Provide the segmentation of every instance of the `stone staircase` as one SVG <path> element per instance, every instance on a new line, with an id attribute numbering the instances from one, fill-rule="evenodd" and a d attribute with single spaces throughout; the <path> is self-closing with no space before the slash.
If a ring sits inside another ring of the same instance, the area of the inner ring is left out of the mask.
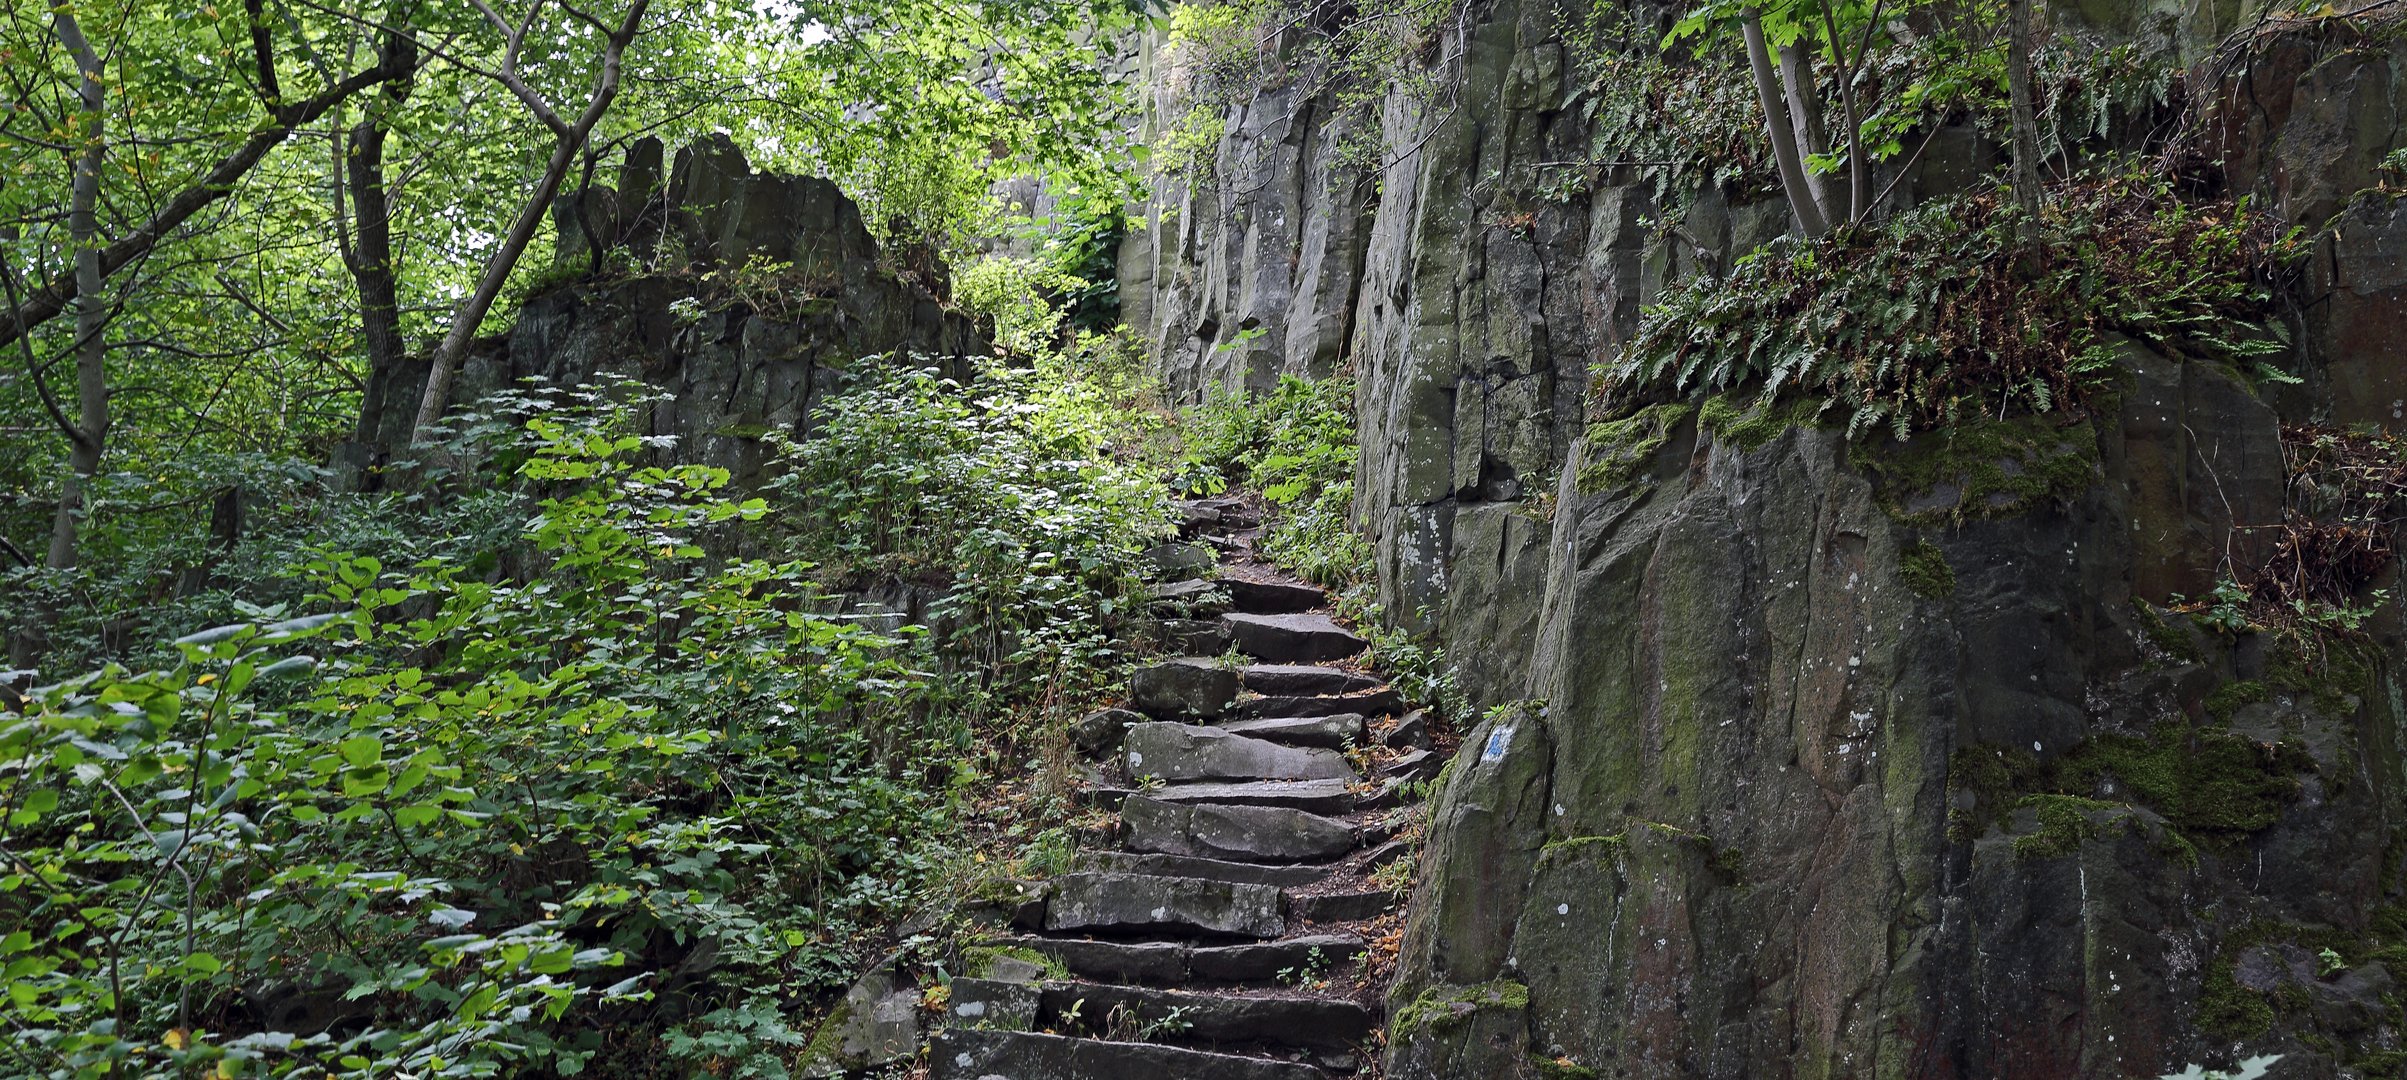
<path id="1" fill-rule="evenodd" d="M 1382 980 L 1362 976 L 1377 933 L 1394 928 L 1396 896 L 1369 879 L 1381 867 L 1410 854 L 1404 834 L 1420 813 L 1410 795 L 1437 770 L 1426 723 L 1383 681 L 1358 667 L 1366 642 L 1331 619 L 1327 595 L 1252 558 L 1256 516 L 1242 499 L 1183 504 L 1190 542 L 1153 560 L 1168 580 L 1153 587 L 1160 637 L 1192 655 L 1148 665 L 1134 675 L 1128 709 L 1105 710 L 1078 725 L 1080 746 L 1101 758 L 1084 795 L 1091 805 L 1118 812 L 1117 848 L 1090 848 L 1016 913 L 1022 933 L 1003 939 L 978 978 L 954 978 L 928 1062 L 933 1080 L 1319 1080 L 1374 1071 Z M 1215 658 L 1233 647 L 1248 663 Z"/>

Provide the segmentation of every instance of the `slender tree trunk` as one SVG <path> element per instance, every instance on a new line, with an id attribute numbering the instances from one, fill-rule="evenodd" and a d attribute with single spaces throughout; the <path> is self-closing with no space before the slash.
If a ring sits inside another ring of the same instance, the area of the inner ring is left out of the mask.
<path id="1" fill-rule="evenodd" d="M 103 65 L 68 7 L 54 9 L 54 33 L 78 66 L 81 113 L 78 134 L 84 144 L 74 168 L 68 221 L 77 287 L 75 342 L 77 418 L 67 434 L 70 444 L 69 472 L 63 480 L 45 565 L 54 570 L 76 566 L 79 527 L 89 482 L 99 471 L 110 421 L 105 365 L 107 312 L 97 214 L 101 172 L 105 158 L 104 122 L 106 99 Z"/>
<path id="2" fill-rule="evenodd" d="M 502 74 L 509 87 L 555 130 L 556 145 L 537 186 L 522 205 L 513 226 L 486 265 L 475 289 L 455 310 L 449 328 L 434 353 L 410 440 L 413 445 L 424 444 L 449 404 L 451 386 L 464 354 L 531 239 L 544 221 L 567 174 L 617 93 L 624 51 L 637 34 L 649 0 L 636 0 L 620 28 L 606 37 L 603 62 L 585 110 L 573 125 L 559 122 L 535 94 L 517 81 L 510 63 L 505 63 Z"/>
<path id="3" fill-rule="evenodd" d="M 399 319 L 389 200 L 383 169 L 388 122 L 411 94 L 412 81 L 404 77 L 384 84 L 381 110 L 371 109 L 350 132 L 342 182 L 349 190 L 356 242 L 345 255 L 359 296 L 362 333 L 369 369 L 355 441 L 372 444 L 379 438 L 386 397 L 404 365 L 406 350 Z M 383 66 L 415 69 L 417 59 L 415 41 L 405 29 L 389 32 L 382 49 Z"/>
<path id="4" fill-rule="evenodd" d="M 1743 8 L 1739 19 L 1755 85 L 1781 182 L 1802 231 L 1809 237 L 1826 236 L 1830 227 L 1801 162 L 1798 142 L 1763 30 L 1760 11 L 1753 7 Z"/>
<path id="5" fill-rule="evenodd" d="M 1798 139 L 1801 155 L 1807 158 L 1828 154 L 1830 147 L 1825 118 L 1813 70 L 1811 54 L 1801 43 L 1794 43 L 1778 51 L 1779 68 L 1793 131 Z M 1804 163 L 1818 205 L 1827 209 L 1836 205 L 1828 177 L 1813 173 L 1810 160 Z"/>
<path id="6" fill-rule="evenodd" d="M 2011 101 L 2013 193 L 2023 219 L 2020 232 L 2026 246 L 2035 242 L 2040 206 L 2039 150 L 2032 72 L 2033 34 L 2032 0 L 2007 0 L 2008 40 L 2008 73 Z"/>

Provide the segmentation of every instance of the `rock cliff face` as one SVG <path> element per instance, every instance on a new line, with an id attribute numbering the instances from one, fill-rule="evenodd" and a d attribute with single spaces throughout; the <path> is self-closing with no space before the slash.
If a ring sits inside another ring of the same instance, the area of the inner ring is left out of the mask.
<path id="1" fill-rule="evenodd" d="M 1357 491 L 1389 608 L 1437 635 L 1492 713 L 1470 730 L 1442 785 L 1390 1014 L 1390 1073 L 1400 1077 L 2147 1077 L 2243 1052 L 2285 1053 L 2276 1077 L 2402 1076 L 2407 908 L 2397 843 L 2407 816 L 2396 603 L 2328 646 L 2212 629 L 2168 606 L 2257 567 L 2315 499 L 2295 475 L 2308 425 L 2400 424 L 2407 399 L 2407 210 L 2374 188 L 2383 156 L 2407 143 L 2407 47 L 2395 29 L 2340 21 L 2257 31 L 2255 7 L 2059 5 L 2055 14 L 2184 64 L 2205 134 L 2201 170 L 2318 236 L 2289 327 L 2303 385 L 2261 388 L 2229 368 L 2128 346 L 2117 404 L 2072 427 L 1868 448 L 1812 426 L 1719 435 L 1678 423 L 1628 483 L 1582 486 L 1585 380 L 1666 282 L 1727 261 L 1787 227 L 1784 206 L 1700 192 L 1669 231 L 1643 189 L 1603 181 L 1565 200 L 1537 198 L 1534 163 L 1586 159 L 1591 141 L 1570 54 L 1546 0 L 1476 3 L 1431 56 L 1441 99 L 1390 97 L 1376 118 L 1377 159 L 1351 166 L 1337 151 L 1361 119 L 1267 70 L 1261 91 L 1232 109 L 1211 178 L 1167 189 L 1124 255 L 1124 288 L 1178 389 L 1351 370 L 1363 448 Z M 1953 132 L 1896 187 L 1902 202 L 1957 185 L 1992 148 Z M 2023 497 L 1985 496 L 1964 477 L 1983 470 L 2046 478 Z"/>
<path id="2" fill-rule="evenodd" d="M 969 356 L 992 352 L 971 317 L 940 302 L 928 286 L 942 281 L 941 266 L 898 266 L 882 256 L 852 201 L 827 180 L 754 172 L 734 144 L 720 136 L 680 151 L 664 178 L 660 144 L 646 139 L 630 151 L 617 188 L 599 185 L 563 198 L 553 210 L 561 237 L 551 284 L 530 295 L 507 334 L 478 342 L 459 375 L 454 398 L 465 405 L 530 379 L 562 387 L 622 376 L 668 394 L 646 416 L 647 433 L 677 438 L 676 459 L 724 466 L 743 483 L 755 477 L 767 454 L 761 438 L 772 430 L 799 437 L 811 428 L 815 401 L 839 387 L 844 369 L 861 357 L 894 352 L 921 355 L 965 378 Z M 426 372 L 422 367 L 369 390 L 382 447 L 404 446 Z M 348 448 L 351 463 L 367 463 L 371 447 Z"/>

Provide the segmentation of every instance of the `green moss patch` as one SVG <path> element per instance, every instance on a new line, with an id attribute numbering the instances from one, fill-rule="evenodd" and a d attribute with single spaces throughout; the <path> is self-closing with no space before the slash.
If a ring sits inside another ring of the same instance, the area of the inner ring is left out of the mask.
<path id="1" fill-rule="evenodd" d="M 973 946 L 963 950 L 963 971 L 970 978 L 987 978 L 998 960 L 1007 958 L 1030 963 L 1042 969 L 1049 980 L 1068 980 L 1072 975 L 1059 959 L 1029 948 L 1013 946 Z"/>
<path id="2" fill-rule="evenodd" d="M 1707 398 L 1699 408 L 1699 427 L 1713 435 L 1719 443 L 1744 451 L 1756 450 L 1793 428 L 1811 424 L 1823 405 L 1820 399 L 1794 397 L 1784 402 L 1767 404 L 1736 391 Z"/>
<path id="3" fill-rule="evenodd" d="M 2029 858 L 2065 854 L 2099 833 L 2087 812 L 2124 801 L 2160 814 L 2178 834 L 2163 841 L 2169 854 L 2188 862 L 2196 859 L 2188 837 L 2229 843 L 2275 823 L 2299 789 L 2299 775 L 2316 767 L 2302 746 L 2293 742 L 2259 743 L 2223 729 L 2167 721 L 2145 737 L 2104 732 L 2044 765 L 2029 752 L 1993 747 L 1966 747 L 1951 758 L 1950 789 L 1971 795 L 1971 805 L 1951 812 L 1950 837 L 1961 842 L 1973 839 L 1990 824 L 2003 824 L 2011 810 L 2022 806 L 2040 811 L 2041 831 L 2017 840 L 2016 852 Z"/>
<path id="4" fill-rule="evenodd" d="M 2207 697 L 2204 704 L 2208 712 L 2219 719 L 2228 721 L 2232 715 L 2244 706 L 2268 700 L 2269 692 L 2264 683 L 2255 681 L 2237 681 L 2222 686 Z"/>
<path id="5" fill-rule="evenodd" d="M 2090 488 L 2098 478 L 2098 455 L 2094 430 L 2087 422 L 2062 427 L 2049 417 L 2024 417 L 2002 421 L 1977 419 L 1901 442 L 1893 440 L 1851 446 L 1850 461 L 1876 478 L 1883 506 L 1893 517 L 1917 525 L 1952 525 L 1975 519 L 2013 516 L 2050 503 L 2069 502 Z"/>
<path id="6" fill-rule="evenodd" d="M 1553 1058 L 1532 1053 L 1529 1061 L 1531 1073 L 1540 1080 L 1596 1080 L 1600 1075 L 1595 1069 L 1579 1065 L 1566 1058 Z"/>
<path id="7" fill-rule="evenodd" d="M 1423 1032 L 1439 1032 L 1466 1021 L 1478 1012 L 1495 1009 L 1522 1011 L 1528 1008 L 1528 989 L 1524 984 L 1509 980 L 1499 980 L 1467 987 L 1439 986 L 1426 989 L 1412 1001 L 1395 1012 L 1390 1022 L 1390 1043 L 1401 1042 Z"/>
<path id="8" fill-rule="evenodd" d="M 1954 594 L 1957 587 L 1957 579 L 1943 552 L 1934 544 L 1924 538 L 1904 549 L 1900 556 L 1899 571 L 1900 578 L 1911 593 L 1926 599 L 1943 599 Z"/>
<path id="9" fill-rule="evenodd" d="M 1647 407 L 1621 419 L 1590 424 L 1585 435 L 1586 462 L 1576 476 L 1580 493 L 1593 496 L 1633 481 L 1697 407 L 1686 403 L 1666 403 Z"/>

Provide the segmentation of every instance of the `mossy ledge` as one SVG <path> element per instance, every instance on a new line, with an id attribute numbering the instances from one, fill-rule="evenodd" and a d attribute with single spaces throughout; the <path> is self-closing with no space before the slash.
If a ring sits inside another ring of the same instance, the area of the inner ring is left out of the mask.
<path id="1" fill-rule="evenodd" d="M 1954 595 L 1958 582 L 1952 568 L 1939 546 L 1923 538 L 1904 548 L 1899 557 L 1899 576 L 1909 591 L 1924 599 L 1939 600 Z"/>
<path id="2" fill-rule="evenodd" d="M 1915 525 L 1953 525 L 1976 519 L 2013 516 L 2053 503 L 2070 502 L 2095 484 L 2100 474 L 2095 432 L 2087 422 L 2062 427 L 2050 416 L 2032 416 L 2003 420 L 1970 420 L 1902 442 L 1887 440 L 1871 444 L 1850 444 L 1850 461 L 1876 479 L 1883 507 L 1894 518 Z"/>
<path id="3" fill-rule="evenodd" d="M 1633 481 L 1689 416 L 1696 411 L 1696 406 L 1681 401 L 1650 406 L 1621 419 L 1591 423 L 1585 433 L 1586 462 L 1577 474 L 1578 490 L 1584 495 L 1597 495 Z"/>
<path id="4" fill-rule="evenodd" d="M 1485 1010 L 1525 1011 L 1530 1003 L 1527 985 L 1511 980 L 1497 980 L 1467 987 L 1435 986 L 1423 991 L 1412 1001 L 1395 1012 L 1389 1025 L 1389 1042 L 1398 1044 L 1419 1034 L 1441 1032 Z"/>

